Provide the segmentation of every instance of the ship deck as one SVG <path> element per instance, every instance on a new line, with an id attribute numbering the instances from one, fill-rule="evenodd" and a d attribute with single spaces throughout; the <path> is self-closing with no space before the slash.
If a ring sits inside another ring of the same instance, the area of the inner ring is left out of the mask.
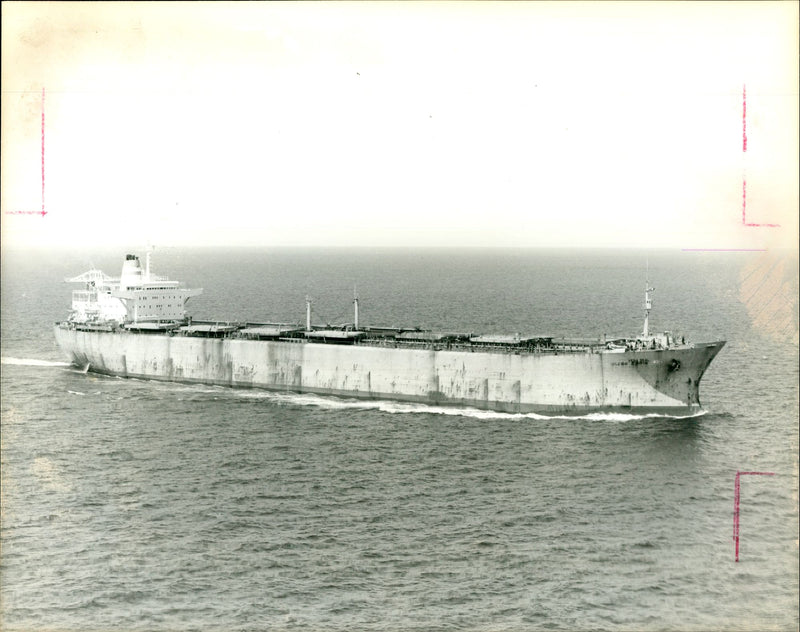
<path id="1" fill-rule="evenodd" d="M 308 332 L 303 325 L 282 323 L 203 321 L 193 320 L 184 322 L 146 322 L 121 325 L 114 323 L 80 323 L 65 321 L 55 323 L 60 327 L 73 330 L 151 336 L 171 336 L 268 341 L 301 344 L 348 345 L 406 349 L 479 353 L 542 354 L 620 353 L 638 351 L 691 348 L 692 344 L 670 344 L 666 346 L 655 340 L 646 343 L 637 338 L 609 337 L 592 339 L 582 338 L 556 337 L 548 335 L 485 335 L 472 333 L 444 332 L 414 328 L 390 327 L 367 327 L 356 330 L 346 325 L 339 327 L 313 327 Z"/>

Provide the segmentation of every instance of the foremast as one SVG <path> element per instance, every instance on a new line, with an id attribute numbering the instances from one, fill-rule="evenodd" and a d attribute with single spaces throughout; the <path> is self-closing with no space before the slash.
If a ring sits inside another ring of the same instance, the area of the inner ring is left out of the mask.
<path id="1" fill-rule="evenodd" d="M 650 312 L 652 308 L 652 298 L 650 293 L 654 291 L 654 287 L 650 287 L 649 280 L 646 280 L 645 287 L 645 310 L 644 323 L 642 337 L 647 339 L 649 336 L 649 318 Z"/>

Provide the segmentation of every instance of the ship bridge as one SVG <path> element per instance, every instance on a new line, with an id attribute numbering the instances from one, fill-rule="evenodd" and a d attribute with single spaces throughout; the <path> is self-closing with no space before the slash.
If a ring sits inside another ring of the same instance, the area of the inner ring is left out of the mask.
<path id="1" fill-rule="evenodd" d="M 72 311 L 69 321 L 76 323 L 132 323 L 181 321 L 186 317 L 185 306 L 188 299 L 202 293 L 202 289 L 189 289 L 180 287 L 180 283 L 150 273 L 150 252 L 147 252 L 147 267 L 143 269 L 137 256 L 127 254 L 120 278 L 114 278 L 97 269 L 92 269 L 80 275 L 65 279 L 68 283 L 84 283 L 84 289 L 72 291 Z"/>

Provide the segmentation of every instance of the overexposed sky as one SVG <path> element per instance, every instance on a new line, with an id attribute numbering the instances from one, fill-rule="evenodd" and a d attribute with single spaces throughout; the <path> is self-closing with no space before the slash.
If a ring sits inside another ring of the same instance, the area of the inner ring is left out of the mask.
<path id="1" fill-rule="evenodd" d="M 35 3 L 2 4 L 2 245 L 157 245 L 464 246 L 578 246 L 708 248 L 769 248 L 796 244 L 798 228 L 798 3 L 518 3 Z M 45 115 L 45 211 L 42 207 L 42 89 Z M 743 152 L 743 88 L 747 87 L 747 153 Z M 744 226 L 742 221 L 743 178 L 747 180 L 746 222 L 781 227 Z"/>

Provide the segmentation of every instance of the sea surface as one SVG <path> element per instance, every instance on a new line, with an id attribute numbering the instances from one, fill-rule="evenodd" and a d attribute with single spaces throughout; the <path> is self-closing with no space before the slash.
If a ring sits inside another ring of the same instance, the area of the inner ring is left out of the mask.
<path id="1" fill-rule="evenodd" d="M 303 322 L 306 294 L 313 298 L 315 324 L 352 322 L 352 289 L 358 288 L 362 324 L 419 326 L 461 331 L 588 336 L 635 334 L 641 330 L 646 269 L 655 291 L 651 326 L 695 341 L 728 340 L 700 384 L 705 414 L 684 418 L 602 414 L 562 418 L 110 378 L 87 374 L 67 365 L 53 340 L 52 323 L 68 313 L 71 287 L 62 280 L 95 266 L 118 276 L 124 252 L 64 250 L 2 253 L 2 552 L 0 556 L 0 630 L 21 630 L 482 630 L 798 630 L 798 375 L 796 259 L 787 254 L 551 250 L 232 250 L 163 248 L 154 252 L 153 270 L 205 290 L 188 305 L 195 318 Z M 774 476 L 742 476 L 740 562 L 735 563 L 732 533 L 735 472 L 774 472 Z"/>

